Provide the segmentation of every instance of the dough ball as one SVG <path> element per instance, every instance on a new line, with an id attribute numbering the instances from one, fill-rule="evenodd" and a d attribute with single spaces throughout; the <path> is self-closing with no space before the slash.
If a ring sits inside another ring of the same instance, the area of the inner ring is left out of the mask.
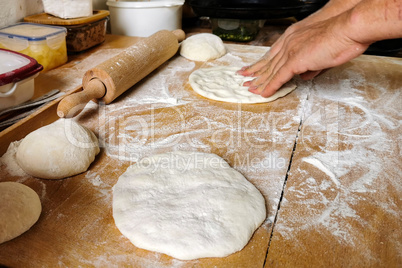
<path id="1" fill-rule="evenodd" d="M 183 41 L 181 44 L 180 55 L 188 59 L 196 61 L 205 61 L 219 58 L 226 54 L 226 49 L 221 38 L 213 34 L 205 33 L 195 35 L 191 36 Z"/>
<path id="2" fill-rule="evenodd" d="M 190 74 L 189 78 L 189 82 L 194 91 L 204 97 L 214 100 L 226 102 L 241 103 L 264 103 L 273 101 L 288 94 L 296 88 L 296 84 L 292 81 L 287 83 L 272 96 L 265 98 L 259 95 L 249 92 L 247 87 L 243 86 L 244 82 L 254 79 L 253 77 L 246 77 L 235 73 L 240 69 L 240 67 L 218 66 L 217 67 L 203 68 L 197 70 Z"/>
<path id="3" fill-rule="evenodd" d="M 80 125 L 71 119 L 60 119 L 51 124 L 38 129 L 27 135 L 22 141 L 17 149 L 16 158 L 19 165 L 26 173 L 36 177 L 48 179 L 59 179 L 75 175 L 83 172 L 87 170 L 90 164 L 94 161 L 95 157 L 100 151 L 97 138 L 90 130 Z"/>
<path id="4" fill-rule="evenodd" d="M 27 186 L 16 182 L 0 182 L 0 243 L 8 241 L 22 234 L 31 228 L 39 218 L 41 211 L 41 203 L 39 197 L 36 192 Z"/>
<path id="5" fill-rule="evenodd" d="M 214 154 L 191 152 L 176 152 L 156 155 L 142 160 L 129 167 L 125 173 L 121 175 L 113 189 L 113 215 L 117 228 L 137 247 L 166 254 L 178 259 L 187 260 L 208 257 L 223 257 L 240 250 L 247 244 L 256 229 L 262 224 L 266 216 L 265 200 L 259 191 L 242 175 L 231 167 L 221 158 Z"/>

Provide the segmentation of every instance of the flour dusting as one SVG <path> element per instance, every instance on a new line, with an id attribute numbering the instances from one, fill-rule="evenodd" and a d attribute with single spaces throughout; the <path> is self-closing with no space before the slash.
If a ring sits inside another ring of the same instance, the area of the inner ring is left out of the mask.
<path id="1" fill-rule="evenodd" d="M 2 177 L 15 176 L 17 181 L 31 183 L 39 193 L 46 207 L 52 207 L 42 215 L 42 224 L 49 220 L 70 224 L 75 211 L 82 211 L 77 222 L 80 232 L 72 231 L 59 237 L 62 242 L 72 238 L 75 245 L 57 245 L 53 252 L 65 252 L 54 260 L 61 266 L 69 266 L 76 261 L 85 266 L 119 267 L 128 263 L 137 267 L 190 267 L 204 265 L 203 261 L 186 262 L 167 258 L 163 254 L 139 251 L 117 231 L 112 218 L 112 187 L 127 167 L 145 157 L 172 151 L 193 151 L 217 154 L 254 184 L 266 199 L 267 218 L 262 225 L 263 234 L 269 236 L 269 231 L 275 221 L 273 237 L 299 247 L 305 242 L 313 244 L 318 236 L 332 245 L 321 245 L 325 249 L 334 246 L 355 250 L 367 260 L 376 259 L 374 245 L 367 243 L 367 237 L 374 237 L 376 242 L 402 253 L 400 234 L 392 223 L 400 222 L 401 214 L 400 197 L 402 193 L 400 151 L 402 146 L 400 106 L 401 100 L 401 84 L 376 65 L 387 61 L 394 69 L 402 64 L 400 60 L 393 59 L 361 58 L 307 82 L 295 78 L 298 88 L 289 95 L 270 104 L 248 106 L 215 102 L 198 96 L 187 82 L 189 74 L 196 69 L 217 66 L 246 66 L 258 60 L 269 48 L 227 45 L 228 53 L 217 60 L 198 64 L 177 56 L 170 60 L 108 105 L 90 103 L 76 119 L 97 134 L 103 151 L 89 171 L 72 178 L 52 181 L 35 179 L 25 174 L 16 163 L 14 155 L 19 142 L 11 143 L 9 149 L 0 159 Z M 69 72 L 64 68 L 48 71 L 46 78 L 60 81 L 62 92 L 80 85 L 85 71 L 119 53 L 121 49 L 105 49 L 96 52 L 84 60 L 69 63 Z M 293 155 L 291 169 L 286 174 L 295 141 L 298 145 Z M 367 76 L 367 67 L 376 70 L 376 77 Z M 67 189 L 72 191 L 71 195 L 57 196 Z M 73 197 L 80 198 L 80 204 L 71 202 Z M 95 219 L 89 217 L 89 212 L 100 216 Z M 282 193 L 286 175 L 288 180 Z M 280 210 L 275 214 L 281 199 Z"/>
<path id="2" fill-rule="evenodd" d="M 279 201 L 284 178 L 301 118 L 301 109 L 297 108 L 295 113 L 288 111 L 300 106 L 306 92 L 296 90 L 287 100 L 278 100 L 271 105 L 258 107 L 236 104 L 224 104 L 204 99 L 197 95 L 188 84 L 188 76 L 198 65 L 181 57 L 168 62 L 158 71 L 157 75 L 152 74 L 124 93 L 122 97 L 107 105 L 94 106 L 78 116 L 78 120 L 98 134 L 99 141 L 108 157 L 119 163 L 126 163 L 126 167 L 146 157 L 161 153 L 173 151 L 194 151 L 217 154 L 223 158 L 258 188 L 265 198 L 269 217 L 263 224 L 263 228 L 270 230 Z M 233 64 L 240 66 L 254 62 L 259 57 L 246 50 L 241 53 L 230 52 L 217 61 L 207 62 L 203 67 Z M 99 180 L 106 181 L 103 173 L 98 171 L 96 175 L 89 172 L 85 175 L 96 188 L 103 184 Z M 87 121 L 88 115 L 96 111 L 99 115 L 96 121 Z M 106 263 L 112 260 L 113 256 L 104 256 Z M 243 57 L 242 53 L 253 55 L 253 57 Z M 121 174 L 122 170 L 116 169 L 117 174 Z M 263 53 L 266 49 L 258 49 Z"/>
<path id="3" fill-rule="evenodd" d="M 339 186 L 340 184 L 339 180 L 338 179 L 334 173 L 325 166 L 323 164 L 320 160 L 313 158 L 305 158 L 302 160 L 308 163 L 313 165 L 321 170 L 328 175 L 329 178 L 333 181 L 335 185 Z"/>
<path id="4" fill-rule="evenodd" d="M 85 175 L 85 178 L 89 180 L 90 183 L 94 186 L 93 189 L 97 191 L 99 194 L 103 203 L 105 203 L 105 205 L 110 206 L 110 202 L 112 201 L 112 192 L 111 187 L 114 185 L 110 185 L 110 182 L 102 179 L 100 175 L 95 172 L 91 171 L 87 171 Z"/>
<path id="5" fill-rule="evenodd" d="M 1 157 L 0 158 L 0 165 L 8 171 L 11 176 L 27 176 L 27 175 L 18 164 L 16 159 L 16 155 L 18 147 L 22 140 L 19 141 L 11 142 L 5 154 Z"/>
<path id="6" fill-rule="evenodd" d="M 299 235 L 302 229 L 322 233 L 329 232 L 342 244 L 360 248 L 360 254 L 372 257 L 371 245 L 362 243 L 364 232 L 374 232 L 373 236 L 380 231 L 367 209 L 373 206 L 382 209 L 386 220 L 393 222 L 399 221 L 401 214 L 397 203 L 401 200 L 394 200 L 393 196 L 400 196 L 402 184 L 398 179 L 402 173 L 400 162 L 401 122 L 400 111 L 400 90 L 394 90 L 385 80 L 363 76 L 359 69 L 347 68 L 339 75 L 326 75 L 306 84 L 311 90 L 306 104 L 302 107 L 304 116 L 301 130 L 299 134 L 296 157 L 291 169 L 282 206 L 289 209 L 280 212 L 279 220 L 274 229 L 284 238 L 294 241 L 302 239 Z M 396 233 L 392 239 L 398 240 Z"/>

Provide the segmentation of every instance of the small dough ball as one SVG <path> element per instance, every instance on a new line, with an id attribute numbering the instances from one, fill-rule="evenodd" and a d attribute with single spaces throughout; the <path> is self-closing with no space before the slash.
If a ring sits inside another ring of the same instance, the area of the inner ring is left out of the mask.
<path id="1" fill-rule="evenodd" d="M 86 171 L 91 163 L 94 161 L 95 157 L 100 151 L 97 138 L 90 130 L 82 126 L 71 119 L 61 119 L 51 124 L 38 129 L 25 137 L 17 149 L 16 158 L 19 165 L 26 173 L 36 177 L 48 179 L 59 179 L 75 175 Z"/>
<path id="2" fill-rule="evenodd" d="M 29 187 L 20 183 L 14 182 L 0 182 L 0 244 L 19 236 L 31 228 L 38 220 L 42 209 L 40 199 L 36 192 Z"/>
<path id="3" fill-rule="evenodd" d="M 221 38 L 213 34 L 205 33 L 195 35 L 191 36 L 183 41 L 181 44 L 180 55 L 188 59 L 196 61 L 205 61 L 222 57 L 226 53 L 226 49 Z"/>

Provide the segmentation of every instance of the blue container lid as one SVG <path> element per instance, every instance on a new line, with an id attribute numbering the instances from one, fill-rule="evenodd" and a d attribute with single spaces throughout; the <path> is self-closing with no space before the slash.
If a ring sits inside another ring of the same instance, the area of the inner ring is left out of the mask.
<path id="1" fill-rule="evenodd" d="M 32 23 L 23 22 L 17 24 L 5 27 L 0 30 L 0 36 L 5 36 L 9 38 L 13 38 L 15 37 L 25 39 L 29 41 L 38 41 L 45 40 L 49 37 L 61 34 L 61 33 L 66 34 L 67 30 L 63 27 L 54 26 Z"/>

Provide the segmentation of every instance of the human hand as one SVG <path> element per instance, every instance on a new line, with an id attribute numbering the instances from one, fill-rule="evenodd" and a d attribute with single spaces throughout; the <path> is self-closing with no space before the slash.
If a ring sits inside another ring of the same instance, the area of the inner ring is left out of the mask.
<path id="1" fill-rule="evenodd" d="M 308 19 L 305 19 L 289 26 L 285 31 L 275 42 L 271 47 L 269 51 L 255 63 L 249 66 L 243 67 L 238 73 L 245 76 L 253 76 L 257 77 L 266 69 L 267 69 L 271 60 L 282 48 L 285 39 L 289 36 L 294 32 L 303 27 L 303 25 L 308 25 Z M 245 83 L 245 85 L 252 83 L 251 81 Z"/>
<path id="2" fill-rule="evenodd" d="M 244 86 L 249 86 L 249 91 L 264 97 L 268 97 L 274 94 L 281 86 L 287 82 L 295 75 L 299 74 L 302 79 L 310 79 L 316 76 L 323 70 L 340 65 L 356 57 L 364 52 L 367 48 L 369 44 L 362 44 L 349 37 L 343 21 L 345 18 L 341 15 L 322 21 L 296 25 L 288 29 L 288 32 L 273 45 L 270 51 L 263 56 L 261 60 L 250 66 L 241 69 L 238 73 L 245 76 L 250 76 L 257 77 L 253 80 L 245 83 Z"/>

